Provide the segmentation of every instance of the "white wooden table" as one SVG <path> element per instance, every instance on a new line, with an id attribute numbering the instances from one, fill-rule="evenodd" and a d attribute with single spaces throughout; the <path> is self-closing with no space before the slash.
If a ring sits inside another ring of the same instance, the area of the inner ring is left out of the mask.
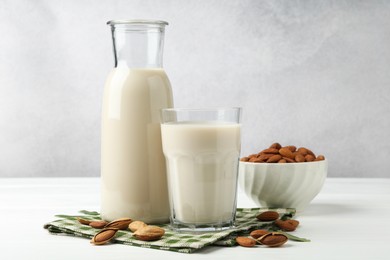
<path id="1" fill-rule="evenodd" d="M 114 244 L 105 246 L 92 246 L 87 239 L 51 235 L 43 228 L 43 224 L 54 219 L 54 214 L 75 214 L 79 209 L 99 210 L 99 178 L 41 178 L 5 179 L 0 178 L 0 260 L 17 259 L 37 259 L 41 260 L 76 259 L 96 260 L 131 259 L 241 259 L 270 259 L 274 260 L 281 259 L 390 259 L 390 179 L 327 179 L 324 188 L 303 214 L 296 218 L 302 223 L 295 233 L 299 236 L 310 238 L 312 242 L 306 243 L 290 242 L 279 248 L 249 248 L 235 247 L 229 248 L 211 246 L 196 253 L 186 254 Z M 252 207 L 256 206 L 239 190 L 238 207 Z"/>

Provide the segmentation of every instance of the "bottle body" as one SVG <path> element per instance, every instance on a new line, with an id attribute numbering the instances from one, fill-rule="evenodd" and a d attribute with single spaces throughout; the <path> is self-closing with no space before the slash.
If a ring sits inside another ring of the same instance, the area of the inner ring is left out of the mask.
<path id="1" fill-rule="evenodd" d="M 103 99 L 101 145 L 101 215 L 103 219 L 110 221 L 124 217 L 141 220 L 147 223 L 168 223 L 170 213 L 167 186 L 165 159 L 162 152 L 160 122 L 160 109 L 173 107 L 173 100 L 171 86 L 165 71 L 159 66 L 135 68 L 127 66 L 116 66 L 109 75 L 105 85 Z"/>

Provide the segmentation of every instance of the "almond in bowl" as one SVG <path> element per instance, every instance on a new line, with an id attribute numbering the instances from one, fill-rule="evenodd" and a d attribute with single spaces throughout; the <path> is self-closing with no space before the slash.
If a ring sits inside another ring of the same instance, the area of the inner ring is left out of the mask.
<path id="1" fill-rule="evenodd" d="M 297 148 L 296 146 L 292 145 L 287 146 L 283 147 L 278 143 L 274 143 L 268 148 L 263 150 L 256 154 L 252 154 L 246 157 L 243 157 L 239 160 L 244 162 L 265 163 L 296 163 L 305 162 L 320 161 L 325 160 L 325 156 L 321 155 L 316 156 L 310 149 L 303 147 Z"/>

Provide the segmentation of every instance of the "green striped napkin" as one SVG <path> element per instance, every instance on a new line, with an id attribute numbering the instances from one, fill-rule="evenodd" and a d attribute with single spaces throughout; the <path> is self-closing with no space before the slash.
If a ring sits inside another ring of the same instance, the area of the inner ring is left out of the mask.
<path id="1" fill-rule="evenodd" d="M 148 241 L 148 242 L 137 240 L 132 236 L 132 232 L 120 230 L 112 241 L 114 243 L 119 243 L 127 245 L 164 250 L 186 253 L 190 253 L 209 245 L 228 246 L 232 246 L 236 245 L 235 238 L 238 234 L 242 235 L 247 234 L 254 229 L 263 229 L 276 230 L 272 222 L 259 222 L 255 217 L 260 213 L 264 211 L 271 210 L 277 211 L 281 216 L 282 219 L 292 218 L 295 213 L 295 209 L 289 208 L 238 208 L 236 215 L 236 226 L 231 229 L 222 231 L 197 234 L 189 233 L 176 232 L 170 229 L 168 224 L 158 225 L 166 230 L 165 235 L 159 241 Z M 56 215 L 58 219 L 43 226 L 52 234 L 61 235 L 68 235 L 78 237 L 82 237 L 91 239 L 99 230 L 86 225 L 82 225 L 77 221 L 77 217 L 92 220 L 101 220 L 99 212 L 82 210 L 79 215 L 69 216 L 71 215 Z M 300 241 L 305 241 L 305 239 L 298 239 Z"/>

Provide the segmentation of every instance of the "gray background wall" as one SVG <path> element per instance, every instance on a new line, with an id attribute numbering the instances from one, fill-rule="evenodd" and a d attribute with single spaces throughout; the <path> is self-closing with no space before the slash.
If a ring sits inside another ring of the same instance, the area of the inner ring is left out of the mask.
<path id="1" fill-rule="evenodd" d="M 244 110 L 242 155 L 258 151 L 276 141 L 286 144 L 304 145 L 326 156 L 330 161 L 329 176 L 354 177 L 390 177 L 390 87 L 390 1 L 202 1 L 114 0 L 100 1 L 0 0 L 0 176 L 98 176 L 100 169 L 100 115 L 103 84 L 113 62 L 109 28 L 104 24 L 109 19 L 132 18 L 164 19 L 170 22 L 166 35 L 164 65 L 173 86 L 176 107 L 207 106 L 242 106 Z"/>

